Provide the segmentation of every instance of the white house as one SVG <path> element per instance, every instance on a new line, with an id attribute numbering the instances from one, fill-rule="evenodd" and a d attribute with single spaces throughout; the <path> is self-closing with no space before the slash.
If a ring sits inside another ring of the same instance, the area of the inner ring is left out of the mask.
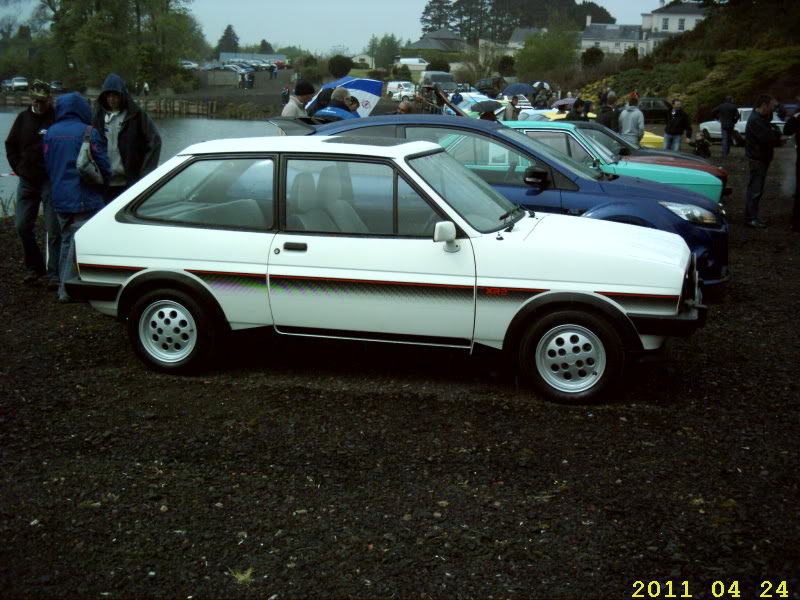
<path id="1" fill-rule="evenodd" d="M 374 62 L 373 57 L 367 54 L 362 54 L 351 57 L 354 63 L 358 63 L 362 62 L 367 64 L 370 69 L 374 69 Z"/>
<path id="2" fill-rule="evenodd" d="M 593 47 L 600 48 L 605 54 L 622 53 L 632 47 L 638 50 L 639 56 L 651 53 L 656 46 L 664 40 L 694 28 L 705 17 L 705 9 L 696 2 L 678 0 L 665 4 L 665 0 L 660 0 L 660 7 L 650 13 L 641 13 L 642 25 L 630 25 L 591 23 L 591 16 L 587 16 L 586 28 L 581 35 L 581 51 Z"/>

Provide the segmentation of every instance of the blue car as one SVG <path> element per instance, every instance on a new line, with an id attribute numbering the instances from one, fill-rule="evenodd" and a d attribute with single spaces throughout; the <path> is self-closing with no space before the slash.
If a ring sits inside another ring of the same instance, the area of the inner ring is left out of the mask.
<path id="1" fill-rule="evenodd" d="M 498 123 L 467 118 L 436 115 L 394 115 L 342 121 L 319 125 L 312 125 L 275 119 L 270 123 L 288 134 L 374 136 L 433 141 L 445 147 L 449 154 L 476 173 L 514 203 L 536 211 L 549 212 L 621 222 L 659 229 L 681 235 L 697 258 L 698 270 L 706 285 L 720 284 L 728 279 L 728 225 L 719 206 L 702 195 L 669 185 L 630 177 L 607 174 L 554 151 L 544 144 Z M 529 183 L 525 182 L 526 171 L 536 173 L 536 177 L 528 177 Z"/>

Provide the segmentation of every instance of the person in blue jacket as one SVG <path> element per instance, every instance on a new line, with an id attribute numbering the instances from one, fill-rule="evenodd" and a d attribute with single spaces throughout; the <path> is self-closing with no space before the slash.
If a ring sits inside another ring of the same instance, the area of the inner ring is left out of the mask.
<path id="1" fill-rule="evenodd" d="M 77 160 L 87 126 L 91 124 L 91 109 L 86 99 L 76 93 L 69 93 L 57 97 L 55 109 L 55 122 L 48 129 L 44 139 L 44 155 L 45 165 L 51 185 L 51 201 L 59 222 L 61 231 L 61 251 L 59 265 L 59 277 L 60 281 L 57 298 L 60 303 L 72 302 L 65 288 L 65 282 L 78 275 L 75 260 L 75 249 L 74 234 L 104 206 L 104 185 L 87 184 L 82 181 L 77 168 Z M 90 136 L 92 154 L 106 184 L 111 180 L 111 170 L 104 143 L 99 132 L 93 128 Z"/>
<path id="2" fill-rule="evenodd" d="M 350 95 L 348 89 L 341 87 L 336 87 L 332 93 L 330 103 L 324 108 L 314 113 L 314 117 L 323 117 L 331 121 L 335 121 L 356 118 L 360 118 L 359 114 L 351 112 L 346 102 Z"/>
<path id="3" fill-rule="evenodd" d="M 129 94 L 124 80 L 112 72 L 106 78 L 97 102 L 97 107 L 92 124 L 100 133 L 106 146 L 112 169 L 112 177 L 106 192 L 105 202 L 108 203 L 158 166 L 162 142 L 158 131 L 146 112 L 139 107 Z"/>

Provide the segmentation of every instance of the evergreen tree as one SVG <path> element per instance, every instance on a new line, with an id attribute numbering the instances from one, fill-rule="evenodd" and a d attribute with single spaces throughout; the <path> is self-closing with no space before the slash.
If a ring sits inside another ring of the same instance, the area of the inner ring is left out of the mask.
<path id="1" fill-rule="evenodd" d="M 273 46 L 268 42 L 266 40 L 262 39 L 259 46 L 259 53 L 264 54 L 273 54 L 274 52 Z"/>
<path id="2" fill-rule="evenodd" d="M 426 33 L 444 29 L 449 29 L 452 27 L 453 13 L 453 9 L 451 0 L 428 0 L 427 4 L 424 9 L 420 20 L 422 27 L 422 31 Z"/>
<path id="3" fill-rule="evenodd" d="M 218 58 L 222 52 L 239 52 L 239 39 L 232 26 L 229 24 L 224 31 L 219 41 L 215 50 L 215 54 Z"/>

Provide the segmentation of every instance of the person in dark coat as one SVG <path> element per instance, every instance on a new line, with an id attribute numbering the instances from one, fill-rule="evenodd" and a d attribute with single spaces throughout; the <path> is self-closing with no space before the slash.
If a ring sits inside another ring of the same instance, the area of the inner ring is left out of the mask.
<path id="1" fill-rule="evenodd" d="M 712 110 L 712 115 L 720 121 L 722 149 L 722 155 L 725 156 L 729 155 L 730 146 L 733 140 L 734 125 L 742 118 L 736 106 L 733 102 L 732 96 L 726 96 L 724 102 L 719 105 Z"/>
<path id="2" fill-rule="evenodd" d="M 609 92 L 606 97 L 606 102 L 601 106 L 599 114 L 597 118 L 597 122 L 616 132 L 619 132 L 619 112 L 616 107 L 617 98 L 615 92 Z"/>
<path id="3" fill-rule="evenodd" d="M 110 184 L 106 190 L 106 204 L 107 204 L 158 166 L 161 148 L 161 138 L 153 122 L 129 95 L 124 80 L 114 73 L 107 75 L 98 99 L 98 106 L 93 119 L 92 124 L 100 133 L 111 163 L 112 174 Z"/>
<path id="4" fill-rule="evenodd" d="M 60 282 L 57 299 L 61 304 L 73 301 L 65 290 L 65 283 L 78 275 L 75 259 L 74 234 L 105 205 L 103 185 L 87 184 L 81 179 L 76 163 L 86 130 L 91 120 L 91 110 L 87 101 L 77 93 L 60 95 L 56 102 L 55 113 L 55 123 L 49 127 L 44 139 L 44 159 L 48 176 L 52 185 L 51 195 L 53 207 L 57 214 L 61 230 L 61 250 L 59 266 Z M 112 178 L 112 171 L 100 132 L 93 127 L 90 136 L 92 155 L 106 183 Z"/>
<path id="5" fill-rule="evenodd" d="M 792 231 L 796 232 L 800 232 L 800 105 L 793 115 L 785 121 L 783 135 L 794 136 L 796 152 L 795 184 L 794 201 L 792 221 Z"/>
<path id="6" fill-rule="evenodd" d="M 15 227 L 23 246 L 23 258 L 27 273 L 23 279 L 23 283 L 33 283 L 46 274 L 49 288 L 58 285 L 58 264 L 60 253 L 60 228 L 50 200 L 50 184 L 47 176 L 42 149 L 43 137 L 50 125 L 54 122 L 55 114 L 51 104 L 50 91 L 46 83 L 36 80 L 31 87 L 31 105 L 17 116 L 5 142 L 8 163 L 18 178 L 15 213 Z M 36 239 L 36 222 L 41 205 L 43 207 L 47 241 L 47 265 Z"/>
<path id="7" fill-rule="evenodd" d="M 572 104 L 570 110 L 567 114 L 564 120 L 569 121 L 586 121 L 590 120 L 584 115 L 584 101 L 578 97 Z"/>
<path id="8" fill-rule="evenodd" d="M 692 129 L 688 115 L 681 109 L 681 101 L 673 98 L 671 111 L 667 115 L 665 125 L 665 132 L 663 146 L 663 150 L 670 150 L 676 152 L 680 152 L 681 138 L 685 131 L 687 142 L 691 142 L 692 134 Z"/>
<path id="9" fill-rule="evenodd" d="M 750 176 L 746 194 L 745 217 L 746 225 L 750 227 L 763 228 L 767 226 L 765 222 L 759 220 L 759 207 L 762 196 L 768 169 L 774 154 L 774 148 L 780 145 L 780 134 L 771 124 L 773 111 L 777 103 L 771 96 L 763 95 L 758 98 L 754 108 L 747 122 L 745 133 L 745 153 L 749 164 Z"/>

